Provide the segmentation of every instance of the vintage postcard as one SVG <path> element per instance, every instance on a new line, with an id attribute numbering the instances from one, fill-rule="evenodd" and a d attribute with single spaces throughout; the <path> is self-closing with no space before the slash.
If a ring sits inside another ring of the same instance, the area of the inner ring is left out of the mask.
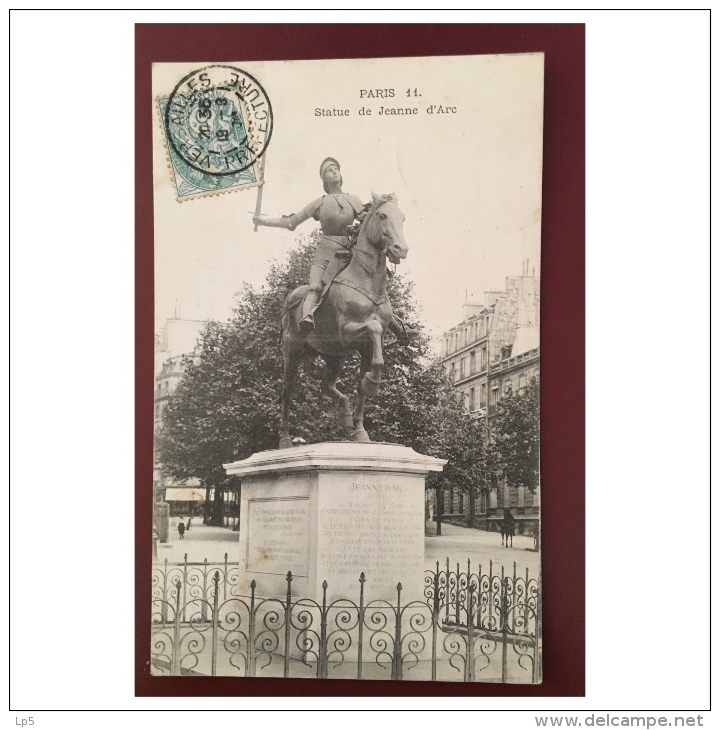
<path id="1" fill-rule="evenodd" d="M 160 63 L 152 65 L 155 283 L 155 469 L 153 487 L 152 673 L 161 676 L 220 676 L 536 684 L 542 681 L 539 431 L 543 54 L 529 54 L 347 60 Z"/>

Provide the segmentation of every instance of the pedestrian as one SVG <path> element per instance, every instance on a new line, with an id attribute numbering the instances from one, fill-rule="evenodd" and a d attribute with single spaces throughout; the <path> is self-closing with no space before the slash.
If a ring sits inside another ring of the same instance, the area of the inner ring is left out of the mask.
<path id="1" fill-rule="evenodd" d="M 184 541 L 185 526 L 183 517 L 181 517 L 178 526 L 179 538 Z"/>

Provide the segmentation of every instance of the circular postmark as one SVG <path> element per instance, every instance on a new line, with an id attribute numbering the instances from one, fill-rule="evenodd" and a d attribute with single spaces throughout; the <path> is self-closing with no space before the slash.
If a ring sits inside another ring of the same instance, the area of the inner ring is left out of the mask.
<path id="1" fill-rule="evenodd" d="M 270 140 L 273 127 L 273 119 L 271 103 L 263 87 L 253 76 L 236 67 L 218 64 L 204 67 L 185 76 L 174 89 L 168 100 L 164 116 L 167 139 L 178 156 L 191 168 L 202 173 L 218 176 L 234 175 L 252 166 L 264 152 Z"/>

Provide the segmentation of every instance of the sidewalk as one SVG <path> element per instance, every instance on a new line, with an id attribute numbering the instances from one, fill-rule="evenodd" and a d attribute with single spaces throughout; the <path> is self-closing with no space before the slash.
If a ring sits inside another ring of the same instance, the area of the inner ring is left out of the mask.
<path id="1" fill-rule="evenodd" d="M 460 571 L 467 570 L 467 560 L 471 561 L 471 572 L 476 572 L 480 563 L 485 573 L 491 560 L 493 564 L 493 572 L 499 572 L 502 565 L 507 573 L 511 572 L 515 562 L 519 573 L 527 568 L 533 576 L 539 575 L 540 555 L 533 550 L 533 538 L 525 536 L 514 536 L 512 548 L 502 547 L 500 534 L 447 524 L 442 524 L 442 536 L 435 536 L 436 524 L 428 521 L 425 526 L 425 569 L 435 569 L 437 561 L 443 567 L 448 557 L 452 569 L 460 562 Z M 158 561 L 163 562 L 166 558 L 169 563 L 182 563 L 186 553 L 188 562 L 222 563 L 227 552 L 228 562 L 238 562 L 240 549 L 239 542 L 239 532 L 234 532 L 226 528 L 203 525 L 200 517 L 196 525 L 195 518 L 190 530 L 185 532 L 184 539 L 180 541 L 176 525 L 171 525 L 168 544 L 158 543 Z"/>
<path id="2" fill-rule="evenodd" d="M 209 563 L 223 562 L 227 552 L 229 562 L 237 562 L 239 558 L 239 532 L 234 532 L 227 528 L 202 525 L 202 517 L 193 518 L 190 530 L 185 532 L 184 539 L 180 540 L 177 528 L 177 519 L 171 521 L 168 543 L 158 543 L 157 550 L 158 561 L 163 562 L 166 558 L 170 564 L 183 562 L 186 553 L 188 562 L 203 562 L 206 558 Z"/>

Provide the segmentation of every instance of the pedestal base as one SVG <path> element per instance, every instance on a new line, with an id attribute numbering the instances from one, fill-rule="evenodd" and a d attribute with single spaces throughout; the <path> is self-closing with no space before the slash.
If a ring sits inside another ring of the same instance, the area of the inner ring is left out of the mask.
<path id="1" fill-rule="evenodd" d="M 402 604 L 422 599 L 424 563 L 425 477 L 431 471 L 441 471 L 446 461 L 422 455 L 407 447 L 381 443 L 332 442 L 257 453 L 245 460 L 225 465 L 228 474 L 241 476 L 239 592 L 249 595 L 251 581 L 256 581 L 256 596 L 284 599 L 288 589 L 287 572 L 292 572 L 292 600 L 307 598 L 323 604 L 323 582 L 327 582 L 325 601 L 345 599 L 358 603 L 361 589 L 360 575 L 364 573 L 363 602 L 381 599 L 397 604 L 399 582 L 402 586 Z"/>

